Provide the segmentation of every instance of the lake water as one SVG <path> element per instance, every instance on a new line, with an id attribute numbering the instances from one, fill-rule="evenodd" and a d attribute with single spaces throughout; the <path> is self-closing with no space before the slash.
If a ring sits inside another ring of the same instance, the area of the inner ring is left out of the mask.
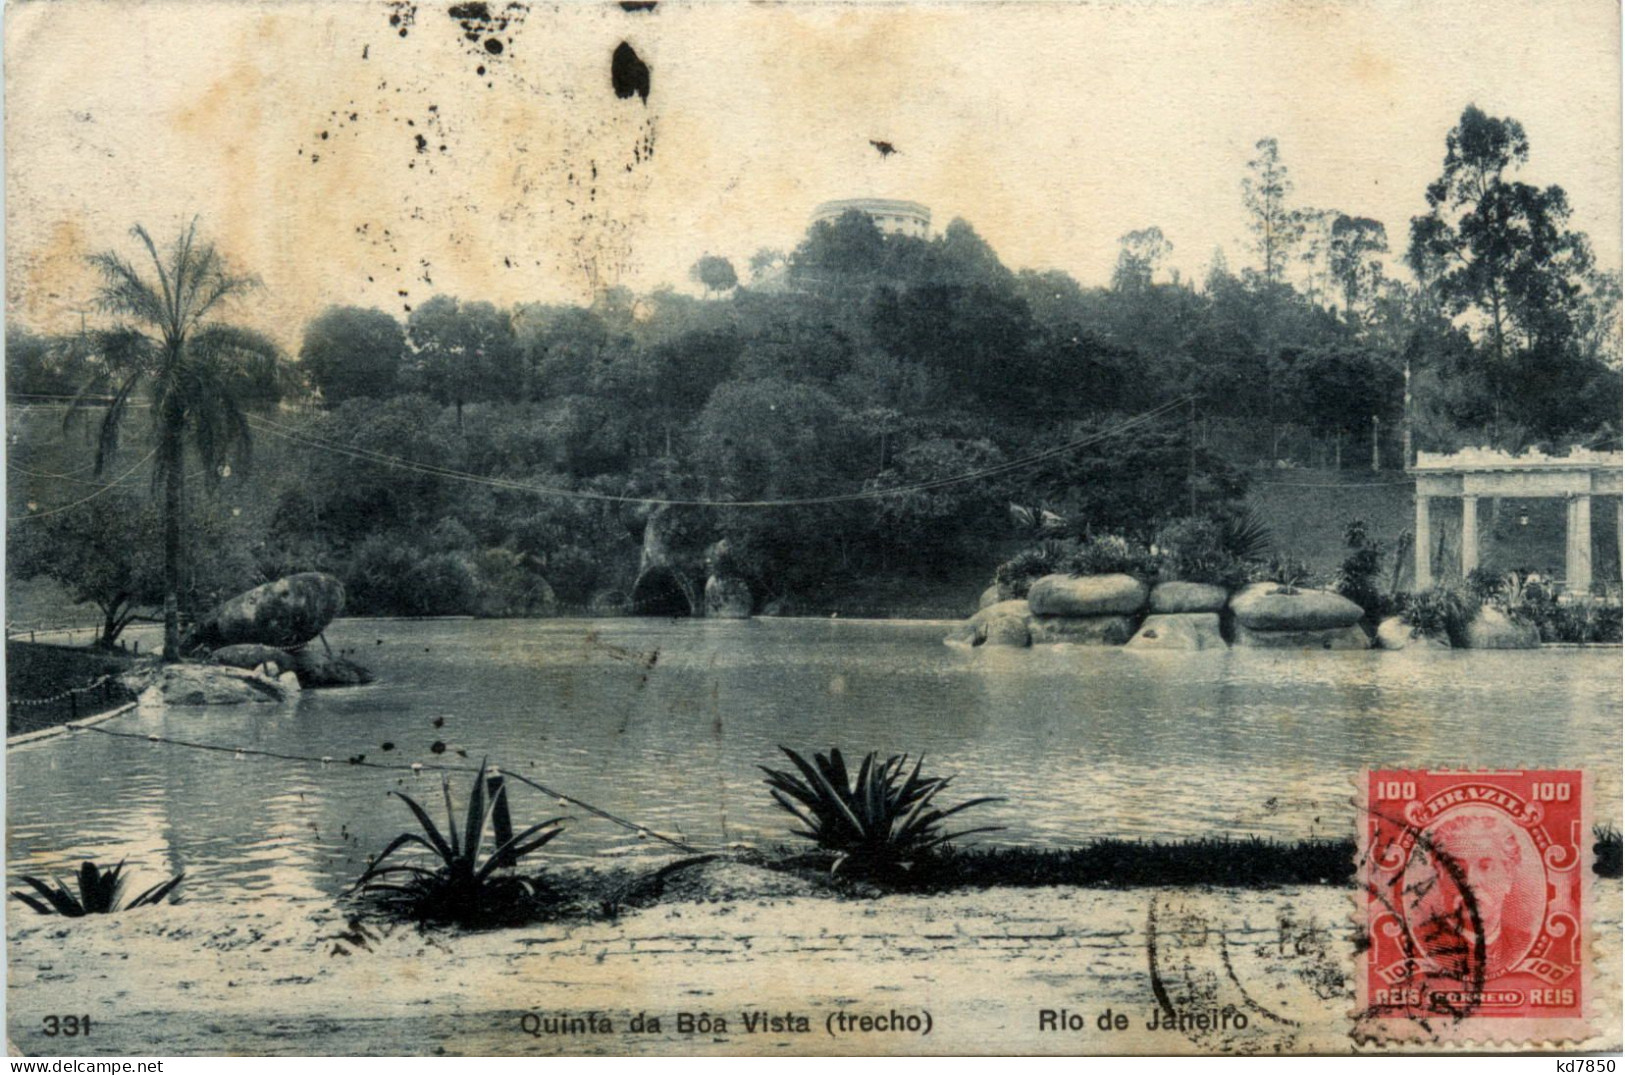
<path id="1" fill-rule="evenodd" d="M 184 868 L 193 898 L 338 893 L 411 817 L 389 791 L 404 790 L 440 811 L 438 777 L 351 767 L 344 758 L 436 765 L 464 750 L 645 826 L 708 848 L 734 842 L 793 843 L 754 766 L 779 763 L 775 748 L 926 753 L 926 773 L 958 773 L 952 793 L 1008 797 L 964 817 L 1009 827 L 994 842 L 1065 846 L 1099 836 L 1349 837 L 1353 778 L 1364 764 L 1486 766 L 1594 764 L 1598 821 L 1620 821 L 1621 651 L 1377 653 L 1234 651 L 1167 655 L 1073 646 L 968 651 L 942 644 L 946 624 L 762 619 L 750 622 L 621 620 L 339 621 L 327 636 L 378 673 L 375 685 L 303 694 L 294 705 L 139 711 L 106 724 L 108 729 L 341 760 L 326 766 L 204 752 L 81 731 L 7 752 L 8 866 L 10 875 L 128 857 L 136 885 Z M 581 816 L 549 850 L 584 861 L 656 853 L 661 846 L 519 786 L 511 793 L 516 824 L 573 812 Z M 469 776 L 453 774 L 455 796 L 462 803 Z"/>

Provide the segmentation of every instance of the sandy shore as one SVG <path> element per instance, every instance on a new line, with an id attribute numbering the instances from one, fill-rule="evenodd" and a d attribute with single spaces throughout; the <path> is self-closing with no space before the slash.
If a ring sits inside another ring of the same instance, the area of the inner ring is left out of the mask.
<path id="1" fill-rule="evenodd" d="M 351 921 L 334 901 L 187 903 L 74 922 L 14 910 L 9 917 L 9 1037 L 15 1049 L 32 1054 L 347 1054 L 1159 1052 L 1349 1052 L 1354 952 L 1348 889 L 1297 888 L 1268 891 L 1044 888 L 853 900 L 785 895 L 714 903 L 664 903 L 610 920 L 471 933 Z M 1600 1009 L 1592 1048 L 1619 1048 L 1620 883 L 1596 885 L 1597 964 L 1613 1006 Z M 1154 984 L 1180 1013 L 1234 1011 L 1248 1018 L 1218 1028 L 1145 1029 L 1159 1007 Z M 50 1014 L 91 1016 L 90 1038 L 44 1037 L 41 1019 Z M 1099 1030 L 1106 1009 L 1128 1022 L 1124 1030 Z M 659 1018 L 659 1031 L 629 1028 L 636 1014 Z M 859 1016 L 880 1017 L 861 1030 Z"/>

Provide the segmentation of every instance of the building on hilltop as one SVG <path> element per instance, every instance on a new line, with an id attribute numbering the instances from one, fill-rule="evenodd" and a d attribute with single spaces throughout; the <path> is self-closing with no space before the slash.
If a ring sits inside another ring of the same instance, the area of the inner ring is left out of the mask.
<path id="1" fill-rule="evenodd" d="M 931 214 L 929 207 L 913 201 L 881 198 L 851 198 L 824 202 L 814 209 L 811 220 L 814 224 L 825 221 L 832 223 L 847 211 L 854 210 L 867 214 L 882 233 L 903 235 L 916 238 L 928 238 L 930 234 Z"/>

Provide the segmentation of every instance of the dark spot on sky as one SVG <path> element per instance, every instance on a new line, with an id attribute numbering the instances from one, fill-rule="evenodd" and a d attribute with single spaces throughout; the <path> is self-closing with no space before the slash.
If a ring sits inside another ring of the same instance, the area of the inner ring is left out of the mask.
<path id="1" fill-rule="evenodd" d="M 484 43 L 485 50 L 493 55 L 500 55 L 503 51 L 504 47 L 502 42 L 495 38 L 488 38 Z"/>
<path id="2" fill-rule="evenodd" d="M 482 64 L 476 68 L 476 72 L 477 76 L 483 77 L 486 73 L 486 69 Z"/>
<path id="3" fill-rule="evenodd" d="M 427 151 L 427 139 L 421 134 L 415 135 L 415 141 L 417 152 L 424 153 Z"/>
<path id="4" fill-rule="evenodd" d="M 615 49 L 612 57 L 611 76 L 614 92 L 618 98 L 626 99 L 636 95 L 646 104 L 651 88 L 650 68 L 640 59 L 635 51 L 627 42 L 623 41 Z"/>
<path id="5" fill-rule="evenodd" d="M 323 131 L 319 133 L 322 140 L 328 140 L 329 136 L 329 132 Z"/>
<path id="6" fill-rule="evenodd" d="M 448 13 L 452 18 L 460 20 L 485 20 L 491 18 L 487 3 L 477 2 L 462 3 L 452 6 Z"/>
<path id="7" fill-rule="evenodd" d="M 621 0 L 620 7 L 624 12 L 653 12 L 657 5 L 657 0 Z"/>

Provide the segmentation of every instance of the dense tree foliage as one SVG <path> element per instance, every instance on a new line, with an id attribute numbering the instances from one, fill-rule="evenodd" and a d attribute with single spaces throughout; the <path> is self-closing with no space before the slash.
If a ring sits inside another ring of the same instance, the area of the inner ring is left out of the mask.
<path id="1" fill-rule="evenodd" d="M 1124 234 L 1110 287 L 1085 287 L 1062 271 L 1011 270 L 967 221 L 955 220 L 932 239 L 885 233 L 860 211 L 814 224 L 792 251 L 759 250 L 744 281 L 724 258 L 700 256 L 691 274 L 706 296 L 604 289 L 587 305 L 494 305 L 439 295 L 415 307 L 404 325 L 378 310 L 329 308 L 306 328 L 300 366 L 321 405 L 281 416 L 299 439 L 277 445 L 288 464 L 244 491 L 243 584 L 302 567 L 338 571 L 358 612 L 519 614 L 563 606 L 619 608 L 631 591 L 654 514 L 678 570 L 699 577 L 722 558 L 763 600 L 787 608 L 830 608 L 878 577 L 944 581 L 999 562 L 1018 541 L 1004 510 L 1012 502 L 1051 511 L 1077 543 L 1118 535 L 1149 543 L 1169 525 L 1197 532 L 1232 517 L 1252 467 L 1277 465 L 1290 442 L 1326 445 L 1321 463 L 1371 464 L 1365 437 L 1378 432 L 1383 466 L 1403 466 L 1397 429 L 1408 447 L 1441 450 L 1490 439 L 1508 446 L 1617 437 L 1619 276 L 1595 273 L 1584 238 L 1569 230 L 1566 195 L 1509 178 L 1531 151 L 1520 126 L 1468 108 L 1447 141 L 1444 165 L 1403 253 L 1412 281 L 1393 271 L 1384 226 L 1357 211 L 1297 205 L 1281 146 L 1264 138 L 1238 187 L 1255 242 L 1251 265 L 1232 273 L 1220 250 L 1200 283 L 1162 269 L 1173 245 L 1155 224 Z M 111 335 L 92 351 L 9 331 L 12 390 L 42 392 L 84 379 L 76 362 L 110 374 L 125 369 Z M 1120 431 L 1126 418 L 1176 403 L 1145 424 Z M 705 502 L 656 513 L 646 498 Z"/>

